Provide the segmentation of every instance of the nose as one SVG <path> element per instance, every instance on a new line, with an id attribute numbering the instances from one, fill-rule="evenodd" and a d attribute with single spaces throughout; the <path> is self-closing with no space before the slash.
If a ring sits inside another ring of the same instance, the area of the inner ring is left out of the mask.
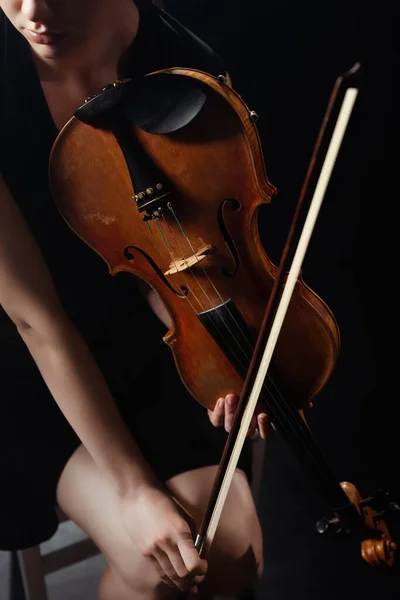
<path id="1" fill-rule="evenodd" d="M 21 8 L 21 11 L 28 20 L 35 23 L 42 23 L 47 21 L 50 14 L 50 10 L 48 4 L 48 0 L 23 0 Z"/>

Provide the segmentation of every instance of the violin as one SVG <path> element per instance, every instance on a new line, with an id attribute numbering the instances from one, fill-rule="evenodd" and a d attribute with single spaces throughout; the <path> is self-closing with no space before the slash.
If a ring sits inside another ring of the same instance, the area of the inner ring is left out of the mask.
<path id="1" fill-rule="evenodd" d="M 161 70 L 144 78 L 115 81 L 79 108 L 57 137 L 50 156 L 49 175 L 51 191 L 58 208 L 69 227 L 107 263 L 111 275 L 126 270 L 144 281 L 159 295 L 169 313 L 173 325 L 163 339 L 171 349 L 179 375 L 192 397 L 206 408 L 214 409 L 215 399 L 234 391 L 241 399 L 233 430 L 230 434 L 196 547 L 205 553 L 212 539 L 205 544 L 205 537 L 222 484 L 232 459 L 232 449 L 239 431 L 247 400 L 242 393 L 248 382 L 249 369 L 257 363 L 254 352 L 260 344 L 260 334 L 281 291 L 285 271 L 272 263 L 261 243 L 258 230 L 257 211 L 262 204 L 269 203 L 277 190 L 268 180 L 256 123 L 259 116 L 248 108 L 238 93 L 226 84 L 225 78 L 189 69 L 177 68 Z M 268 369 L 257 397 L 279 431 L 334 507 L 334 518 L 318 522 L 319 532 L 331 528 L 356 531 L 371 545 L 362 555 L 371 564 L 392 564 L 396 547 L 382 518 L 374 519 L 373 508 L 367 509 L 352 484 L 338 484 L 306 424 L 302 409 L 314 399 L 332 374 L 340 349 L 340 333 L 335 317 L 324 301 L 297 275 Z"/>

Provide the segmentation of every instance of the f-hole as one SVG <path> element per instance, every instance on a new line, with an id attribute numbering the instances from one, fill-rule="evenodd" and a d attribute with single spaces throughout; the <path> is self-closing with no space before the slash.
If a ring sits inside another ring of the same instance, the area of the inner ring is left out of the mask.
<path id="1" fill-rule="evenodd" d="M 188 295 L 188 289 L 184 286 L 180 287 L 182 294 L 172 287 L 162 271 L 155 261 L 145 252 L 141 249 L 137 247 L 133 246 L 128 246 L 124 248 L 124 255 L 126 259 L 130 262 L 134 262 L 135 256 L 133 250 L 140 253 L 148 262 L 154 270 L 157 275 L 170 290 L 179 297 L 184 298 Z"/>

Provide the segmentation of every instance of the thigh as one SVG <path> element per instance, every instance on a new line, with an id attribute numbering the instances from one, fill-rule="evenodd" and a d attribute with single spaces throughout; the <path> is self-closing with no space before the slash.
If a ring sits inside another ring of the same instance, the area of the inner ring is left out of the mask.
<path id="1" fill-rule="evenodd" d="M 86 450 L 81 446 L 69 460 L 60 478 L 57 491 L 57 497 L 60 508 L 89 535 L 100 549 L 110 567 L 129 584 L 132 580 L 146 587 L 153 587 L 160 583 L 159 576 L 153 563 L 142 555 L 125 531 L 119 516 L 119 499 L 114 489 L 108 480 L 98 468 Z M 245 474 L 238 470 L 235 475 L 233 481 L 209 557 L 209 574 L 207 578 L 209 585 L 221 579 L 230 572 L 232 578 L 232 562 L 239 566 L 238 561 L 251 574 L 261 567 L 262 560 L 261 555 L 262 549 L 261 532 L 250 490 Z M 193 516 L 199 525 L 208 501 L 211 486 L 217 470 L 217 466 L 209 466 L 179 474 L 165 482 L 171 493 Z"/>
<path id="2" fill-rule="evenodd" d="M 98 547 L 115 577 L 121 580 L 122 585 L 128 588 L 135 584 L 135 588 L 146 590 L 155 588 L 160 582 L 160 578 L 153 562 L 142 555 L 126 531 L 122 521 L 120 501 L 117 491 L 109 479 L 97 466 L 85 448 L 81 445 L 71 457 L 65 467 L 60 477 L 57 488 L 57 503 L 64 513 L 85 531 Z"/>
<path id="3" fill-rule="evenodd" d="M 209 566 L 206 579 L 202 587 L 204 591 L 209 589 L 223 595 L 235 595 L 238 590 L 250 587 L 261 574 L 263 569 L 263 547 L 262 532 L 253 497 L 246 475 L 241 469 L 237 469 L 232 481 L 210 551 L 208 556 Z M 208 504 L 210 492 L 219 466 L 213 465 L 177 475 L 165 483 L 172 494 L 193 515 L 198 529 Z"/>

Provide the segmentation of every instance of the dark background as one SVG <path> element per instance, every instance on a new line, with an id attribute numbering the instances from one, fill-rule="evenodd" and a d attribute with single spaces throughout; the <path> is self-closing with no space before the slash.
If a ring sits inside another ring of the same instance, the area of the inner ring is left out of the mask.
<path id="1" fill-rule="evenodd" d="M 398 73 L 395 8 L 388 3 L 365 4 L 356 2 L 303 0 L 165 0 L 166 9 L 213 46 L 226 60 L 234 85 L 250 108 L 260 115 L 259 127 L 269 179 L 278 189 L 278 194 L 260 216 L 260 230 L 267 253 L 277 261 L 335 79 L 359 60 L 364 68 L 363 82 L 303 268 L 303 280 L 328 303 L 338 320 L 342 340 L 341 353 L 334 374 L 307 415 L 309 424 L 339 480 L 351 480 L 365 497 L 381 486 L 400 498 L 399 453 L 397 371 L 398 351 L 396 305 L 397 213 L 398 191 L 394 177 L 398 163 L 395 81 Z M 399 568 L 385 569 L 369 566 L 361 558 L 358 540 L 341 541 L 334 535 L 319 536 L 315 531 L 315 521 L 327 511 L 324 499 L 319 496 L 277 434 L 267 444 L 259 510 L 265 538 L 265 572 L 258 591 L 259 600 L 323 600 L 355 598 L 400 598 Z"/>

